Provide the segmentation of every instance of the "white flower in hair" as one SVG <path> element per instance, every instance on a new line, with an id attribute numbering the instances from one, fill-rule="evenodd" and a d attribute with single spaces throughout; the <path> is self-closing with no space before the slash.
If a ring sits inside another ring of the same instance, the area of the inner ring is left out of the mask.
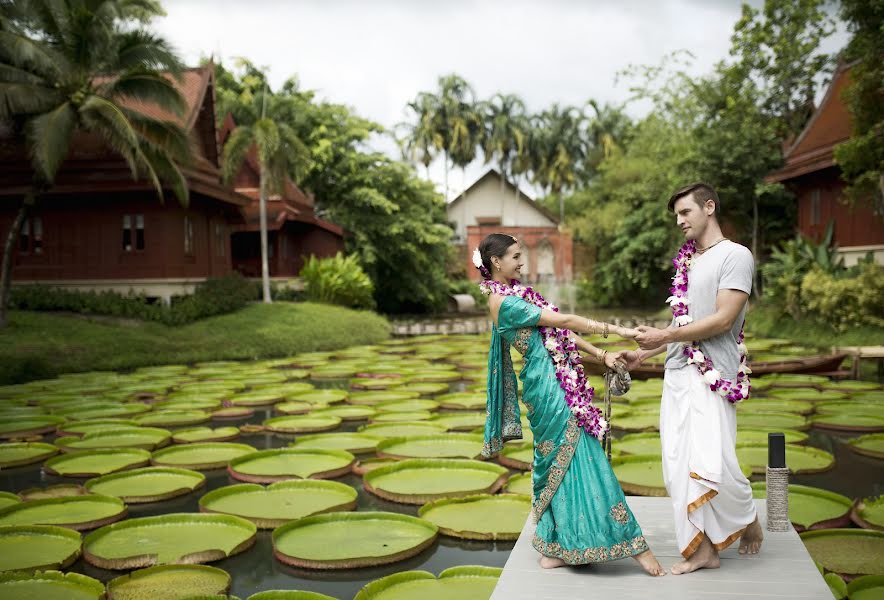
<path id="1" fill-rule="evenodd" d="M 480 251 L 476 247 L 472 255 L 472 261 L 474 265 L 477 269 L 481 268 L 483 264 Z"/>

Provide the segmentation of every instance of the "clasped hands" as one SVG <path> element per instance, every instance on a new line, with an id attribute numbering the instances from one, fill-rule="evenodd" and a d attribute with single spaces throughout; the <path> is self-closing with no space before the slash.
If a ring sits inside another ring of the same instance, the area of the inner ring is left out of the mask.
<path id="1" fill-rule="evenodd" d="M 665 330 L 642 325 L 634 329 L 624 328 L 616 333 L 625 339 L 634 339 L 638 344 L 640 349 L 645 350 L 652 350 L 668 343 Z M 621 351 L 614 353 L 608 353 L 605 357 L 605 364 L 610 368 L 614 368 L 614 362 L 619 361 L 624 362 L 627 370 L 632 370 L 640 365 L 642 360 L 641 353 L 637 350 L 630 351 Z"/>

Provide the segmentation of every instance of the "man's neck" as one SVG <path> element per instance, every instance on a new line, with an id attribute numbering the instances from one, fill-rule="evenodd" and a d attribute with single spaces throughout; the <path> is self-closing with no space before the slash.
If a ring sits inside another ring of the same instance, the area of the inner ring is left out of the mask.
<path id="1" fill-rule="evenodd" d="M 697 246 L 700 250 L 707 248 L 718 241 L 723 237 L 720 227 L 717 222 L 712 221 L 707 227 L 701 236 L 697 240 Z"/>

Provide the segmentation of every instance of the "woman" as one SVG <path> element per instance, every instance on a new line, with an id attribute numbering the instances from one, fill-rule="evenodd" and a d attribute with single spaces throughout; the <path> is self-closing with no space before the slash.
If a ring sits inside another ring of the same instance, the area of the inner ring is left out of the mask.
<path id="1" fill-rule="evenodd" d="M 619 356 L 599 349 L 567 330 L 574 330 L 633 337 L 636 331 L 597 322 L 575 315 L 559 313 L 534 291 L 517 284 L 522 265 L 517 239 L 505 234 L 491 234 L 482 241 L 472 258 L 484 277 L 481 287 L 489 296 L 489 305 L 494 325 L 489 353 L 487 416 L 483 454 L 489 457 L 500 451 L 505 441 L 522 437 L 515 375 L 510 357 L 510 344 L 523 355 L 524 365 L 519 376 L 523 383 L 522 398 L 534 436 L 533 487 L 533 515 L 537 524 L 533 545 L 542 556 L 540 563 L 543 568 L 592 563 L 634 557 L 652 577 L 666 574 L 650 550 L 598 441 L 608 427 L 598 409 L 591 404 L 592 390 L 584 377 L 577 348 L 612 368 Z"/>

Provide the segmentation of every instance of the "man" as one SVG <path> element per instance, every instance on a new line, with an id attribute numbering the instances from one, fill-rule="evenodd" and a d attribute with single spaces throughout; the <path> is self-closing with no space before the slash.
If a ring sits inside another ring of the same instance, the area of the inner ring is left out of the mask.
<path id="1" fill-rule="evenodd" d="M 630 369 L 650 357 L 667 350 L 660 422 L 664 480 L 674 507 L 677 543 L 685 559 L 672 567 L 672 573 L 678 575 L 704 568 L 719 568 L 719 552 L 740 537 L 739 554 L 755 554 L 759 551 L 763 536 L 754 505 L 750 484 L 741 471 L 736 456 L 736 407 L 725 397 L 724 390 L 718 383 L 726 379 L 725 388 L 736 390 L 738 377 L 744 377 L 739 342 L 754 271 L 754 260 L 749 249 L 724 238 L 718 220 L 720 201 L 713 187 L 703 183 L 696 183 L 677 190 L 669 200 L 668 207 L 688 241 L 694 240 L 693 256 L 682 268 L 688 291 L 677 289 L 681 281 L 677 273 L 671 303 L 678 304 L 690 317 L 678 316 L 666 330 L 642 326 L 636 340 L 641 349 L 623 355 Z M 744 393 L 748 395 L 747 383 L 742 379 Z"/>

